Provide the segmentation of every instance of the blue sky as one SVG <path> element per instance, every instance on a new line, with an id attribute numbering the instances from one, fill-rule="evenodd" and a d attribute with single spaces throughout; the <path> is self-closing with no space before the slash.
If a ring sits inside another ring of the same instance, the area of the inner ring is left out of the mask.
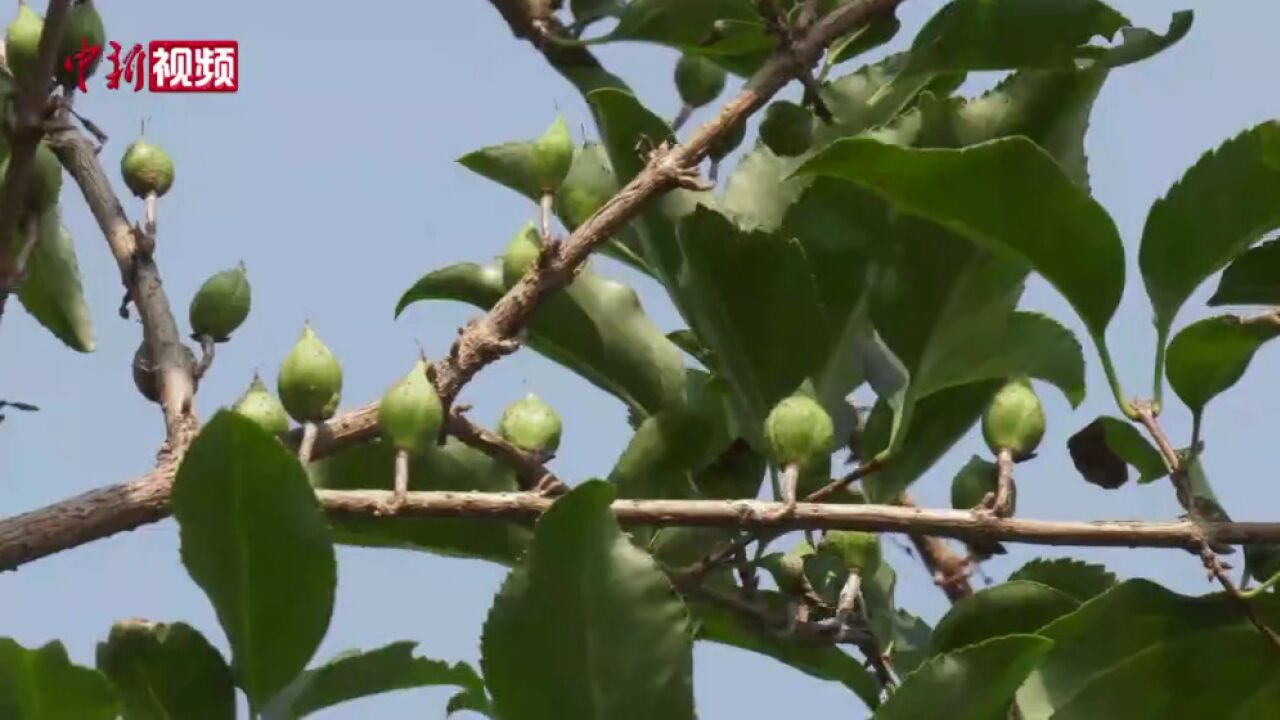
<path id="1" fill-rule="evenodd" d="M 535 137 L 559 111 L 580 140 L 591 119 L 576 92 L 511 35 L 488 2 L 414 3 L 207 3 L 136 0 L 104 9 L 108 34 L 125 45 L 156 39 L 235 39 L 241 43 L 240 91 L 233 95 L 159 95 L 107 90 L 100 76 L 76 105 L 112 135 L 100 158 L 112 176 L 142 117 L 149 118 L 148 137 L 167 148 L 177 167 L 175 187 L 161 202 L 158 262 L 182 326 L 189 297 L 207 275 L 245 260 L 254 290 L 253 313 L 202 384 L 196 404 L 203 416 L 235 400 L 258 368 L 269 380 L 306 319 L 345 364 L 344 407 L 378 397 L 411 364 L 419 342 L 438 357 L 474 309 L 454 304 L 419 305 L 396 322 L 391 313 L 400 292 L 422 273 L 456 261 L 489 259 L 531 215 L 531 204 L 454 164 L 455 158 L 484 144 Z M 1128 394 L 1147 393 L 1154 332 L 1136 266 L 1136 244 L 1148 207 L 1198 156 L 1239 131 L 1280 114 L 1273 63 L 1261 62 L 1280 25 L 1280 5 L 1264 1 L 1147 3 L 1115 2 L 1137 24 L 1163 31 L 1171 12 L 1191 7 L 1197 18 L 1189 37 L 1159 57 L 1114 73 L 1097 102 L 1087 143 L 1094 193 L 1113 215 L 1129 247 L 1129 287 L 1109 336 Z M 0 428 L 0 515 L 10 515 L 146 472 L 164 432 L 158 410 L 135 393 L 127 368 L 142 330 L 114 314 L 121 292 L 115 263 L 71 181 L 64 191 L 65 221 L 75 236 L 96 327 L 97 350 L 86 356 L 67 351 L 13 304 L 0 329 L 0 397 L 37 403 L 41 413 L 12 415 Z M 168 521 L 66 552 L 0 576 L 0 633 L 30 647 L 60 638 L 78 663 L 92 664 L 93 648 L 115 620 L 131 617 L 190 622 L 225 649 L 211 607 L 179 563 L 176 525 Z M 409 552 L 339 550 L 340 586 L 332 626 L 318 657 L 412 638 L 428 656 L 477 661 L 479 631 L 503 568 Z M 620 403 L 528 350 L 484 371 L 463 394 L 477 420 L 492 425 L 505 404 L 534 390 L 562 413 L 566 434 L 554 467 L 565 478 L 606 474 L 629 435 Z M 1165 482 L 1107 493 L 1078 480 L 1065 451 L 1065 438 L 1100 413 L 1115 413 L 1100 370 L 1090 356 L 1090 398 L 1074 413 L 1056 391 L 1043 390 L 1050 428 L 1039 459 L 1019 468 L 1019 515 L 1038 519 L 1169 518 L 1178 511 Z M 1237 519 L 1275 519 L 1280 490 L 1264 457 L 1275 437 L 1280 391 L 1266 372 L 1280 361 L 1280 345 L 1260 352 L 1244 381 L 1209 406 L 1206 465 L 1222 501 Z M 852 694 L 759 656 L 701 644 L 695 651 L 695 684 L 701 718 L 764 717 L 783 712 L 846 717 L 864 712 Z M 1072 555 L 1104 563 L 1123 577 L 1146 576 L 1191 594 L 1213 590 L 1193 557 L 1176 551 L 1074 551 L 1018 546 L 985 569 L 998 580 L 1032 557 Z M 626 78 L 648 106 L 667 116 L 676 110 L 671 53 L 637 45 L 601 48 L 601 59 Z M 449 692 L 430 689 L 403 692 L 321 712 L 317 718 L 436 716 Z M 916 563 L 891 550 L 898 562 L 902 603 L 933 622 L 947 605 Z M 975 433 L 954 450 L 912 490 L 921 504 L 946 505 L 950 476 L 972 452 L 986 452 Z M 601 259 L 599 271 L 632 283 L 662 330 L 683 327 L 658 286 Z M 1064 300 L 1036 281 L 1025 302 L 1081 329 Z M 938 0 L 908 0 L 899 14 L 911 32 L 942 3 Z M 1174 401 L 1164 417 L 1173 438 L 1186 442 L 1190 418 Z M 1201 316 L 1212 282 L 1195 295 L 1179 325 Z M 142 210 L 130 197 L 126 210 L 136 219 Z"/>

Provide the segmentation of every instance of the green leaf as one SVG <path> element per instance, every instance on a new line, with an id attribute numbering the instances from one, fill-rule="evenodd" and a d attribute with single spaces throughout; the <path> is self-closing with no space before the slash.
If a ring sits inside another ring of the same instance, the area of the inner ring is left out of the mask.
<path id="1" fill-rule="evenodd" d="M 44 213 L 37 221 L 38 239 L 27 261 L 25 278 L 17 293 L 18 298 L 28 313 L 70 348 L 80 352 L 92 352 L 95 347 L 91 317 L 84 296 L 76 253 L 71 235 L 61 223 L 59 209 L 55 206 Z"/>
<path id="2" fill-rule="evenodd" d="M 619 498 L 688 498 L 694 494 L 693 473 L 712 461 L 718 452 L 725 448 L 730 440 L 718 408 L 672 406 L 643 421 L 631 438 L 607 479 L 615 485 Z"/>
<path id="3" fill-rule="evenodd" d="M 911 49 L 911 60 L 904 73 L 916 73 L 952 70 L 990 70 L 1020 68 L 1069 68 L 1079 54 L 1078 47 L 1096 36 L 1111 38 L 1120 28 L 1129 24 L 1126 18 L 1098 0 L 1058 0 L 1052 3 L 1021 0 L 952 0 L 930 19 L 917 34 Z"/>
<path id="4" fill-rule="evenodd" d="M 921 400 L 916 406 L 911 424 L 906 431 L 899 447 L 892 453 L 883 469 L 864 478 L 861 482 L 871 502 L 889 503 L 921 476 L 975 425 L 1004 381 L 1000 380 L 985 380 L 942 390 Z M 893 412 L 886 400 L 880 399 L 868 420 L 866 443 L 871 455 L 888 446 Z M 888 423 L 880 434 L 872 433 L 872 424 L 877 413 Z"/>
<path id="5" fill-rule="evenodd" d="M 541 718 L 693 719 L 691 631 L 687 610 L 651 558 L 633 546 L 621 532 L 609 508 L 614 496 L 611 486 L 601 481 L 586 481 L 562 497 L 538 520 L 530 549 L 499 590 L 482 633 L 482 669 L 498 713 L 506 720 Z"/>
<path id="6" fill-rule="evenodd" d="M 932 634 L 931 653 L 945 653 L 991 639 L 1014 634 L 1033 634 L 1054 620 L 1077 609 L 1081 603 L 1075 597 L 1048 585 L 1026 580 L 1012 580 L 984 589 L 958 601 L 938 623 Z"/>
<path id="7" fill-rule="evenodd" d="M 1280 120 L 1270 120 L 1243 132 L 1202 157 L 1151 207 L 1144 226 L 1138 261 L 1155 313 L 1155 322 L 1162 347 L 1176 315 L 1189 296 L 1206 279 L 1268 233 L 1280 227 L 1280 146 Z"/>
<path id="8" fill-rule="evenodd" d="M 879 705 L 878 684 L 861 663 L 835 646 L 829 645 L 809 644 L 763 632 L 756 626 L 724 607 L 704 602 L 694 602 L 689 606 L 696 619 L 698 640 L 734 647 L 770 657 L 810 676 L 823 680 L 840 683 L 852 691 L 871 709 Z M 785 600 L 773 593 L 761 590 L 762 595 L 774 600 L 773 604 L 785 607 Z"/>
<path id="9" fill-rule="evenodd" d="M 927 660 L 932 631 L 922 620 L 898 608 L 895 596 L 896 588 L 896 573 L 890 563 L 882 562 L 871 576 L 863 578 L 863 593 L 871 628 L 881 647 L 893 647 L 894 669 L 901 675 L 912 672 Z"/>
<path id="10" fill-rule="evenodd" d="M 569 4 L 575 23 L 584 23 L 606 17 L 617 15 L 625 6 L 621 0 L 570 0 Z"/>
<path id="11" fill-rule="evenodd" d="M 1274 703 L 1266 713 L 1260 712 L 1280 689 L 1280 662 L 1273 649 L 1224 593 L 1195 597 L 1183 596 L 1145 580 L 1134 578 L 1110 589 L 1040 631 L 1055 643 L 1018 692 L 1018 704 L 1026 720 L 1109 717 L 1142 718 L 1266 718 L 1274 714 Z M 1275 628 L 1280 617 L 1280 606 L 1272 596 L 1255 599 L 1254 606 L 1262 621 Z M 1188 662 L 1189 658 L 1216 658 L 1215 663 Z"/>
<path id="12" fill-rule="evenodd" d="M 1115 68 L 1148 59 L 1180 41 L 1192 27 L 1195 14 L 1190 9 L 1173 13 L 1170 20 L 1169 29 L 1162 35 L 1145 28 L 1129 27 L 1121 28 L 1122 40 L 1119 44 L 1101 51 L 1100 55 L 1103 63 L 1110 67 Z"/>
<path id="13" fill-rule="evenodd" d="M 1019 686 L 1037 663 L 1054 646 L 1051 640 L 1034 635 L 1011 635 L 990 640 L 933 658 L 914 672 L 904 678 L 902 684 L 874 715 L 875 720 L 918 720 L 922 718 L 946 717 L 950 720 L 994 720 L 1001 718 Z"/>
<path id="14" fill-rule="evenodd" d="M 1171 386 L 1196 417 L 1200 416 L 1208 402 L 1231 387 L 1242 378 L 1256 352 L 1266 342 L 1280 335 L 1280 322 L 1245 322 L 1232 314 L 1203 319 L 1186 327 L 1174 336 L 1168 347 L 1167 374 Z"/>
<path id="15" fill-rule="evenodd" d="M 1073 598 L 1080 603 L 1085 602 L 1115 586 L 1117 582 L 1115 574 L 1108 571 L 1104 566 L 1067 558 L 1050 560 L 1046 559 L 1035 559 L 1029 562 L 1010 575 L 1009 581 L 1030 581 L 1051 587 Z"/>
<path id="16" fill-rule="evenodd" d="M 490 718 L 496 718 L 491 702 L 483 686 L 462 691 L 451 697 L 446 706 L 446 717 L 451 717 L 458 712 L 465 710 Z"/>
<path id="17" fill-rule="evenodd" d="M 417 642 L 401 641 L 368 652 L 352 651 L 341 653 L 325 664 L 302 673 L 273 699 L 264 712 L 265 717 L 282 720 L 307 716 L 319 710 L 353 700 L 393 691 L 428 686 L 451 685 L 483 693 L 483 680 L 471 666 L 462 662 L 453 664 L 413 655 Z"/>
<path id="18" fill-rule="evenodd" d="M 0 716 L 8 720 L 115 720 L 118 712 L 118 703 L 113 686 L 97 671 L 71 664 L 62 643 L 55 641 L 36 649 L 28 649 L 7 638 L 0 638 Z"/>
<path id="19" fill-rule="evenodd" d="M 646 416 L 683 399 L 684 368 L 680 350 L 663 335 L 645 313 L 635 292 L 630 287 L 583 270 L 567 289 L 548 295 L 533 313 L 526 340 L 529 347 L 578 374 Z M 404 293 L 397 306 L 397 316 L 414 303 L 426 300 L 451 300 L 465 302 L 488 311 L 504 294 L 500 266 L 460 263 L 426 274 Z"/>
<path id="20" fill-rule="evenodd" d="M 1215 293 L 1208 301 L 1209 306 L 1236 305 L 1280 305 L 1280 238 L 1274 238 L 1240 254 L 1224 270 Z"/>
<path id="21" fill-rule="evenodd" d="M 1124 283 L 1124 252 L 1116 226 L 1104 209 L 1065 175 L 1060 165 L 1040 147 L 1024 137 L 1009 137 L 958 150 L 904 148 L 862 138 L 840 139 L 807 163 L 799 172 L 832 175 L 863 185 L 910 212 L 926 218 L 991 249 L 1020 256 L 1055 286 L 1075 308 L 1096 340 L 1101 338 L 1120 301 Z"/>
<path id="22" fill-rule="evenodd" d="M 610 33 L 596 41 L 645 41 L 674 47 L 697 46 L 706 38 L 716 20 L 760 21 L 759 17 L 749 5 L 738 0 L 705 0 L 691 4 L 683 0 L 632 0 L 620 14 L 617 25 Z"/>
<path id="23" fill-rule="evenodd" d="M 128 720 L 168 720 L 173 717 L 194 720 L 236 720 L 236 700 L 232 674 L 221 654 L 195 629 L 184 623 L 157 623 L 140 620 L 115 622 L 106 641 L 97 645 L 97 668 L 108 677 L 119 693 L 123 716 Z"/>
<path id="24" fill-rule="evenodd" d="M 539 199 L 543 191 L 543 180 L 540 176 L 543 172 L 538 161 L 539 142 L 554 138 L 555 143 L 568 145 L 571 141 L 562 118 L 558 117 L 537 141 L 511 142 L 485 147 L 462 156 L 457 162 L 476 173 L 531 198 Z M 564 178 L 557 177 L 558 182 Z"/>
<path id="25" fill-rule="evenodd" d="M 304 668 L 326 633 L 333 608 L 336 568 L 332 537 L 324 513 L 298 460 L 276 439 L 247 418 L 221 409 L 201 430 L 182 461 L 173 484 L 171 506 L 179 526 L 182 562 L 209 599 L 231 646 L 234 678 L 257 709 Z"/>
<path id="26" fill-rule="evenodd" d="M 421 550 L 447 556 L 481 559 L 505 565 L 513 564 L 524 551 L 531 537 L 531 531 L 523 525 L 465 518 L 351 517 L 332 517 L 336 542 L 350 545 Z M 519 490 L 513 470 L 450 436 L 443 447 L 432 446 L 424 453 L 411 456 L 409 487 L 411 491 L 443 490 L 493 492 L 513 492 Z M 313 486 L 323 489 L 348 490 L 372 489 L 391 490 L 394 474 L 394 449 L 381 442 L 372 442 L 349 448 L 311 464 L 308 469 Z"/>
<path id="27" fill-rule="evenodd" d="M 1125 484 L 1129 477 L 1128 466 L 1134 467 L 1139 473 L 1138 483 L 1144 484 L 1165 476 L 1168 470 L 1160 453 L 1131 423 L 1114 417 L 1100 416 L 1072 436 L 1068 441 L 1068 448 L 1074 465 L 1086 481 L 1105 489 L 1116 489 Z"/>

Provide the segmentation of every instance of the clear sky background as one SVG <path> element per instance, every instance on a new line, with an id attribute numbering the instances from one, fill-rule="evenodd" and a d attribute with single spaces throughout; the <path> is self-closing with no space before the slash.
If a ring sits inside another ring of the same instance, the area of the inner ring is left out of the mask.
<path id="1" fill-rule="evenodd" d="M 344 408 L 374 399 L 412 363 L 419 340 L 437 358 L 475 309 L 456 304 L 422 304 L 393 321 L 396 298 L 418 275 L 452 262 L 489 260 L 533 213 L 530 203 L 455 164 L 456 157 L 486 144 L 534 137 L 561 111 L 578 139 L 595 133 L 577 92 L 512 35 L 488 2 L 280 3 L 135 1 L 102 4 L 109 36 L 127 45 L 157 39 L 237 39 L 241 45 L 240 91 L 233 95 L 157 95 L 109 90 L 98 76 L 76 106 L 112 135 L 100 158 L 117 185 L 119 156 L 148 116 L 148 137 L 166 147 L 176 163 L 176 184 L 160 204 L 159 264 L 182 328 L 190 296 L 207 275 L 245 260 L 255 296 L 251 318 L 219 354 L 196 399 L 202 417 L 235 400 L 258 368 L 270 382 L 306 318 L 345 364 Z M 1115 2 L 1135 23 L 1163 32 L 1173 10 L 1195 9 L 1195 27 L 1179 45 L 1149 61 L 1114 72 L 1097 102 L 1087 143 L 1094 193 L 1114 216 L 1127 242 L 1130 274 L 1124 303 L 1109 335 L 1128 394 L 1148 394 L 1153 332 L 1136 262 L 1137 242 L 1149 206 L 1204 151 L 1280 111 L 1272 56 L 1280 6 L 1267 0 L 1151 2 Z M 114 263 L 72 180 L 64 185 L 65 221 L 75 236 L 99 344 L 83 356 L 65 349 L 12 303 L 0 331 L 0 397 L 37 403 L 39 414 L 12 413 L 0 429 L 0 515 L 11 515 L 146 472 L 163 435 L 160 412 L 136 394 L 128 370 L 142 328 L 115 315 L 122 289 Z M 30 647 L 60 638 L 76 662 L 92 665 L 94 647 L 115 620 L 132 617 L 192 623 L 224 651 L 226 644 L 209 604 L 179 563 L 177 527 L 167 520 L 0 574 L 0 633 Z M 419 641 L 421 653 L 446 660 L 478 661 L 479 632 L 503 567 L 401 551 L 339 549 L 340 586 L 332 626 L 317 658 L 403 639 Z M 492 425 L 505 405 L 532 389 L 563 415 L 566 434 L 554 470 L 574 479 L 606 474 L 629 437 L 623 406 L 615 399 L 528 350 L 487 369 L 463 392 L 476 420 Z M 1207 468 L 1225 505 L 1237 519 L 1280 519 L 1280 485 L 1272 462 L 1280 400 L 1275 380 L 1280 344 L 1260 352 L 1244 381 L 1211 405 L 1206 419 Z M 1167 482 L 1106 492 L 1079 480 L 1064 449 L 1067 437 L 1098 414 L 1116 411 L 1090 348 L 1089 400 L 1073 413 L 1057 391 L 1042 387 L 1050 428 L 1039 459 L 1019 468 L 1019 515 L 1038 519 L 1170 518 L 1179 512 Z M 800 713 L 814 717 L 861 717 L 866 713 L 852 693 L 760 656 L 704 643 L 695 648 L 695 684 L 700 716 L 711 719 Z M 1032 557 L 1073 555 L 1104 563 L 1123 577 L 1148 576 L 1188 594 L 1212 591 L 1196 559 L 1178 551 L 1081 551 L 1014 546 L 1010 555 L 985 566 L 999 580 Z M 656 111 L 668 117 L 676 110 L 672 53 L 645 46 L 610 46 L 598 53 Z M 321 712 L 318 718 L 441 717 L 449 689 L 399 692 Z M 902 605 L 933 623 L 948 606 L 917 563 L 894 549 Z M 972 453 L 987 453 L 975 432 L 912 489 L 921 504 L 946 505 L 950 477 Z M 657 285 L 602 259 L 597 269 L 635 285 L 647 310 L 665 332 L 684 326 Z M 1082 330 L 1067 304 L 1037 280 L 1024 301 Z M 890 48 L 903 48 L 940 0 L 907 0 L 900 13 L 906 27 Z M 1164 416 L 1168 431 L 1185 445 L 1190 419 L 1174 398 Z M 1179 325 L 1202 316 L 1211 281 L 1190 302 Z M 142 208 L 130 196 L 126 210 L 136 219 Z"/>

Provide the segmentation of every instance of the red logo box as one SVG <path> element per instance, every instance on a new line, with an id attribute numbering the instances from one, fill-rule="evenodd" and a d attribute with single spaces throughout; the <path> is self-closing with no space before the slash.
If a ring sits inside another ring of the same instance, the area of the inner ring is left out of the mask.
<path id="1" fill-rule="evenodd" d="M 238 42 L 230 40 L 159 40 L 148 43 L 148 84 L 150 92 L 236 92 L 238 88 Z"/>

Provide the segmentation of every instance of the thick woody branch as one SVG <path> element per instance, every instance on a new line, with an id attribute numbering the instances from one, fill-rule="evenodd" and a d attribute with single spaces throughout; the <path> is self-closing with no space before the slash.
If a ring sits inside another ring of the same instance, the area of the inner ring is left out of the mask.
<path id="1" fill-rule="evenodd" d="M 943 538 L 925 535 L 915 531 L 908 535 L 920 558 L 936 584 L 953 603 L 973 594 L 973 590 L 968 578 L 968 564 L 966 560 L 949 547 Z M 909 494 L 903 493 L 898 497 L 898 504 L 905 508 L 917 508 Z"/>
<path id="2" fill-rule="evenodd" d="M 141 318 L 145 343 L 150 352 L 151 364 L 156 370 L 160 397 L 165 419 L 168 453 L 180 452 L 190 440 L 195 428 L 195 419 L 192 407 L 194 394 L 193 365 L 190 352 L 183 344 L 153 256 L 155 239 L 131 225 L 101 165 L 90 141 L 71 125 L 64 110 L 49 129 L 48 142 L 69 174 L 76 180 L 107 241 L 121 273 L 123 283 Z"/>

